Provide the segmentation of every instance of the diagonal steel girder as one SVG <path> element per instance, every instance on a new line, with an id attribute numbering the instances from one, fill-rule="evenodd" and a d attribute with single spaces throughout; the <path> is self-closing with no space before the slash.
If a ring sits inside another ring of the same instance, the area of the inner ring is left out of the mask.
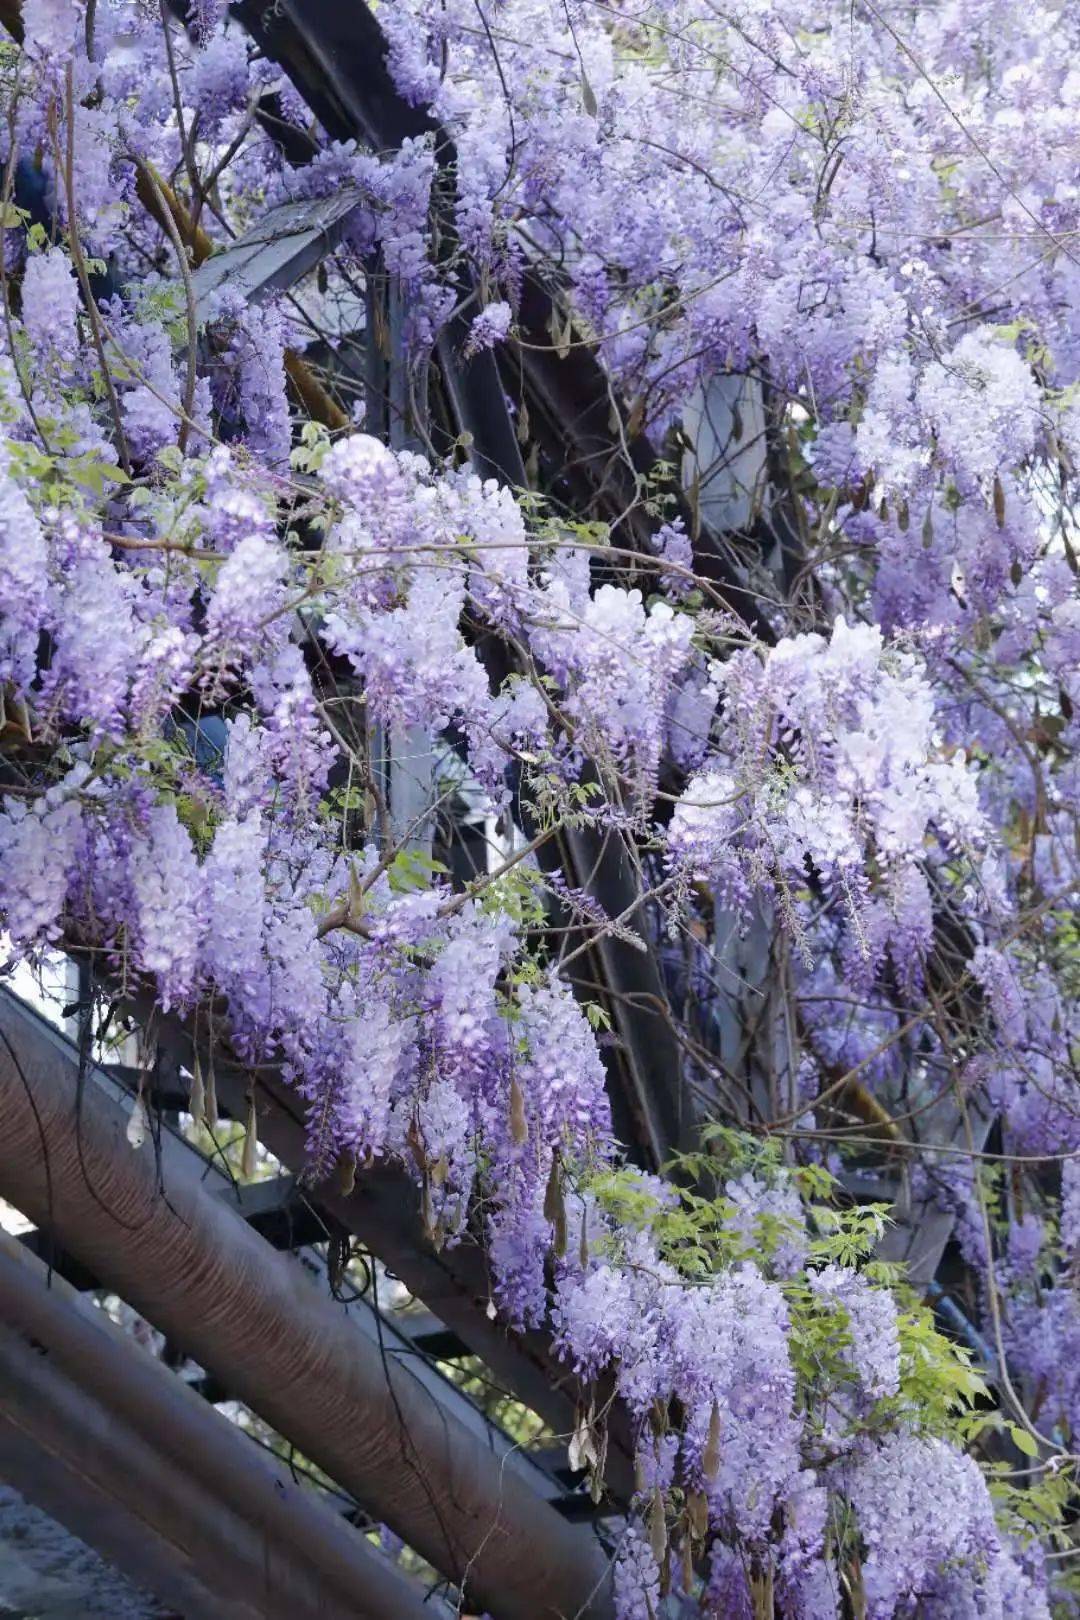
<path id="1" fill-rule="evenodd" d="M 0 1112 L 6 1124 L 0 1146 L 0 1194 L 53 1234 L 65 1249 L 188 1352 L 453 1582 L 464 1585 L 499 1620 L 543 1620 L 572 1614 L 597 1620 L 610 1615 L 609 1563 L 591 1528 L 571 1526 L 530 1487 L 526 1461 L 512 1452 L 499 1456 L 459 1422 L 410 1371 L 358 1331 L 336 1304 L 315 1290 L 297 1259 L 277 1252 L 206 1184 L 206 1166 L 167 1133 L 134 1149 L 127 1140 L 128 1106 L 93 1068 L 82 1074 L 69 1044 L 6 992 L 0 996 Z"/>

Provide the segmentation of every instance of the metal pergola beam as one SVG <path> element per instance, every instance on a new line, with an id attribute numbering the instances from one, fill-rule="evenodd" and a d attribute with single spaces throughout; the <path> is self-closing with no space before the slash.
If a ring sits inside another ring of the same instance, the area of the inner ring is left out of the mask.
<path id="1" fill-rule="evenodd" d="M 14 1240 L 0 1236 L 0 1474 L 168 1604 L 199 1620 L 424 1620 L 440 1611 L 425 1604 L 422 1589 L 288 1473 L 86 1299 L 80 1297 Z"/>
<path id="2" fill-rule="evenodd" d="M 360 1333 L 342 1310 L 315 1289 L 297 1260 L 277 1252 L 205 1184 L 205 1165 L 167 1135 L 133 1149 L 126 1137 L 128 1111 L 91 1070 L 82 1080 L 68 1045 L 34 1014 L 5 993 L 0 998 L 0 1112 L 6 1124 L 0 1144 L 0 1192 L 202 1365 L 455 1584 L 462 1584 L 500 1620 L 534 1620 L 568 1614 L 601 1618 L 610 1614 L 608 1561 L 592 1530 L 571 1526 L 530 1488 L 512 1454 L 499 1458 L 457 1420 L 409 1370 Z"/>
<path id="3" fill-rule="evenodd" d="M 560 1448 L 557 1467 L 517 1447 L 516 1443 L 436 1367 L 435 1361 L 459 1359 L 469 1352 L 461 1340 L 430 1312 L 380 1311 L 368 1297 L 358 1296 L 341 1303 L 357 1330 L 378 1349 L 380 1355 L 407 1365 L 413 1378 L 486 1449 L 519 1473 L 539 1499 L 554 1504 L 565 1517 L 579 1518 L 595 1512 L 590 1496 L 566 1486 L 566 1447 Z M 327 1238 L 327 1222 L 316 1207 L 300 1195 L 293 1177 L 277 1177 L 236 1186 L 214 1167 L 206 1165 L 206 1184 L 240 1213 L 246 1222 L 279 1250 L 288 1250 L 298 1257 L 319 1287 L 331 1292 L 326 1261 L 312 1246 Z M 48 1265 L 79 1293 L 101 1288 L 101 1281 L 55 1244 L 48 1232 L 36 1227 L 18 1238 L 19 1246 Z M 213 1404 L 231 1399 L 233 1394 L 217 1377 L 205 1376 L 192 1385 Z"/>

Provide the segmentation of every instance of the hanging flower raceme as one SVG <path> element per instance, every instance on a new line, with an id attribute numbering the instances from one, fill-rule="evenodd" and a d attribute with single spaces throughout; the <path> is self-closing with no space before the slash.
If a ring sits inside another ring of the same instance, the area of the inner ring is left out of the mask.
<path id="1" fill-rule="evenodd" d="M 725 753 L 692 776 L 676 807 L 666 841 L 674 871 L 714 884 L 733 901 L 744 903 L 755 883 L 773 889 L 801 888 L 812 874 L 850 910 L 863 955 L 879 955 L 896 934 L 927 944 L 927 898 L 920 866 L 935 839 L 943 850 L 975 853 L 988 835 L 973 776 L 963 754 L 945 749 L 936 733 L 931 687 L 910 653 L 887 650 L 879 630 L 849 627 L 841 618 L 828 641 L 815 634 L 780 642 L 762 662 L 752 653 L 737 654 L 721 671 L 727 707 L 735 722 Z M 893 898 L 871 912 L 866 899 L 878 871 L 890 874 Z"/>

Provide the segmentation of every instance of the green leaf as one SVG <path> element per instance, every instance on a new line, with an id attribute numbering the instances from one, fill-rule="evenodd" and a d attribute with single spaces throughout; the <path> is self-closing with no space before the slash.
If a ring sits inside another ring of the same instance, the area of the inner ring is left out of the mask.
<path id="1" fill-rule="evenodd" d="M 183 456 L 177 445 L 167 445 L 156 451 L 155 460 L 169 472 L 179 473 L 183 466 Z"/>
<path id="2" fill-rule="evenodd" d="M 1008 1427 L 1011 1439 L 1016 1446 L 1024 1455 L 1033 1458 L 1038 1456 L 1038 1444 L 1034 1436 L 1026 1429 L 1019 1425 L 1010 1423 Z"/>
<path id="3" fill-rule="evenodd" d="M 433 859 L 420 850 L 402 849 L 396 855 L 387 872 L 388 883 L 395 893 L 407 893 L 425 890 L 431 886 L 431 880 L 434 875 L 445 873 L 447 869 L 443 863 Z"/>

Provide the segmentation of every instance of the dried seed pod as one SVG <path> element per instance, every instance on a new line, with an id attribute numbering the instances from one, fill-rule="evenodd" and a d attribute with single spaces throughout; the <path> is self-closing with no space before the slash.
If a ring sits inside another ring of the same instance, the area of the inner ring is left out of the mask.
<path id="1" fill-rule="evenodd" d="M 658 1486 L 654 1486 L 649 1516 L 649 1537 L 651 1550 L 658 1566 L 663 1562 L 667 1548 L 668 1540 L 663 1493 Z"/>
<path id="2" fill-rule="evenodd" d="M 207 1128 L 212 1131 L 217 1128 L 219 1121 L 219 1116 L 214 1065 L 211 1056 L 205 1078 L 205 1087 L 203 1117 Z"/>
<path id="3" fill-rule="evenodd" d="M 138 1150 L 146 1140 L 149 1130 L 149 1120 L 140 1084 L 140 1089 L 136 1097 L 132 1111 L 128 1119 L 126 1130 L 126 1137 L 129 1144 L 133 1149 Z"/>
<path id="4" fill-rule="evenodd" d="M 552 1163 L 544 1198 L 544 1215 L 554 1228 L 553 1248 L 556 1255 L 561 1258 L 565 1255 L 567 1247 L 567 1223 L 565 1203 L 562 1189 L 558 1158 L 554 1157 Z"/>
<path id="5" fill-rule="evenodd" d="M 708 1531 L 708 1499 L 703 1491 L 689 1491 L 686 1498 L 686 1516 L 695 1540 L 703 1541 Z"/>
<path id="6" fill-rule="evenodd" d="M 13 693 L 9 694 L 6 715 L 0 722 L 0 729 L 9 726 L 28 743 L 33 741 L 29 706 L 24 698 Z"/>
<path id="7" fill-rule="evenodd" d="M 721 1427 L 718 1403 L 714 1400 L 711 1412 L 708 1434 L 702 1461 L 703 1473 L 707 1479 L 715 1480 L 719 1472 L 720 1464 Z"/>
<path id="8" fill-rule="evenodd" d="M 410 1121 L 406 1136 L 407 1141 L 418 1169 L 425 1173 L 428 1168 L 426 1150 L 420 1131 L 418 1122 L 414 1115 Z"/>
<path id="9" fill-rule="evenodd" d="M 511 1138 L 515 1145 L 520 1146 L 524 1145 L 528 1139 L 528 1125 L 525 1111 L 524 1098 L 516 1076 L 512 1076 L 510 1086 L 510 1126 Z"/>
<path id="10" fill-rule="evenodd" d="M 357 1163 L 355 1154 L 347 1150 L 343 1150 L 339 1155 L 336 1163 L 334 1177 L 336 1186 L 343 1196 L 349 1196 L 355 1188 Z"/>
<path id="11" fill-rule="evenodd" d="M 206 1110 L 205 1099 L 205 1091 L 202 1067 L 198 1051 L 196 1047 L 194 1054 L 191 1083 L 189 1097 L 189 1110 L 194 1123 L 197 1127 L 204 1123 Z"/>
<path id="12" fill-rule="evenodd" d="M 596 1463 L 597 1457 L 591 1426 L 586 1414 L 579 1410 L 577 1422 L 568 1447 L 568 1460 L 570 1468 L 576 1472 Z"/>
<path id="13" fill-rule="evenodd" d="M 257 1168 L 257 1120 L 254 1093 L 250 1091 L 248 1099 L 248 1106 L 241 1164 L 241 1173 L 247 1179 L 253 1178 Z"/>

